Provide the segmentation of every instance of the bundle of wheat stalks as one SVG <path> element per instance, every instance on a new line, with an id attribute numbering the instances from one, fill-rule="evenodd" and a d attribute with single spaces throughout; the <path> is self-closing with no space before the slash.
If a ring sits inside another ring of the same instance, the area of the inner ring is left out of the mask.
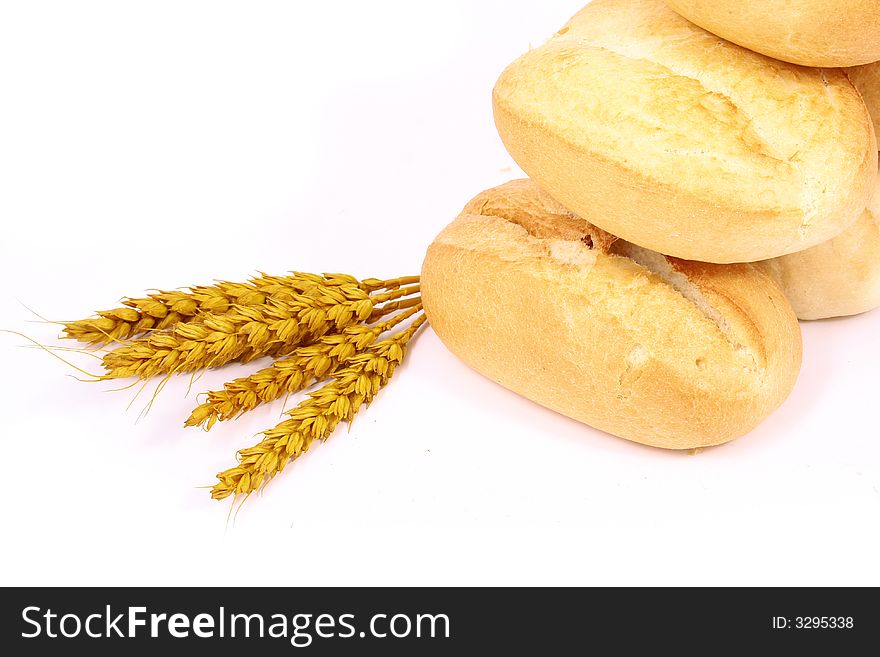
<path id="1" fill-rule="evenodd" d="M 211 428 L 216 422 L 232 419 L 263 404 L 327 381 L 286 414 L 287 419 L 263 433 L 264 438 L 257 445 L 238 451 L 238 465 L 219 473 L 210 494 L 217 500 L 258 490 L 318 440 L 326 440 L 340 422 L 350 422 L 361 407 L 370 403 L 402 361 L 409 342 L 425 321 L 417 276 L 359 280 L 349 275 L 294 273 L 284 276 L 261 275 L 245 283 L 220 282 L 171 292 L 159 291 L 142 298 L 125 298 L 121 308 L 99 312 L 93 318 L 64 323 L 64 337 L 87 343 L 92 348 L 114 347 L 102 355 L 103 379 L 163 377 L 157 390 L 173 375 L 271 356 L 275 362 L 251 375 L 226 383 L 223 390 L 208 392 L 205 400 L 191 414 L 184 425 Z"/>

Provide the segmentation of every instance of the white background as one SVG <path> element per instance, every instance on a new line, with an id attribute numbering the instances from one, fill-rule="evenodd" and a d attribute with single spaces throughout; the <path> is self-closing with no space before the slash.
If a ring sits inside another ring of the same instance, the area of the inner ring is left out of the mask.
<path id="1" fill-rule="evenodd" d="M 227 523 L 230 504 L 212 501 L 203 486 L 279 419 L 280 402 L 206 433 L 181 426 L 194 402 L 182 378 L 166 388 L 148 415 L 136 422 L 146 396 L 126 410 L 133 392 L 107 392 L 113 385 L 77 382 L 66 366 L 14 336 L 0 333 L 0 439 L 5 504 L 0 515 L 0 584 L 406 584 L 880 584 L 880 478 L 877 418 L 880 311 L 855 318 L 804 325 L 805 359 L 800 381 L 784 406 L 752 434 L 723 447 L 693 455 L 660 451 L 616 439 L 540 408 L 466 369 L 428 329 L 419 336 L 405 364 L 368 412 L 297 462 Z M 51 319 L 74 319 L 143 291 L 293 269 L 385 277 L 417 273 L 427 244 L 476 192 L 520 175 L 496 136 L 489 92 L 502 68 L 530 45 L 542 42 L 578 8 L 579 2 L 176 2 L 3 3 L 0 17 L 0 325 L 56 345 L 57 327 L 36 322 L 19 300 Z M 198 390 L 214 388 L 245 371 L 232 366 L 203 376 Z M 96 360 L 65 353 L 93 370 Z"/>

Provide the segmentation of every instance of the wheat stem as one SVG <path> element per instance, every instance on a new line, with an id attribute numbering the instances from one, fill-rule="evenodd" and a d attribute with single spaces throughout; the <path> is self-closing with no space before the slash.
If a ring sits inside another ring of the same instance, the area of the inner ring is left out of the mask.
<path id="1" fill-rule="evenodd" d="M 364 279 L 362 283 L 366 289 L 372 292 L 381 289 L 392 289 L 420 282 L 420 276 L 407 276 L 384 280 L 372 278 Z"/>

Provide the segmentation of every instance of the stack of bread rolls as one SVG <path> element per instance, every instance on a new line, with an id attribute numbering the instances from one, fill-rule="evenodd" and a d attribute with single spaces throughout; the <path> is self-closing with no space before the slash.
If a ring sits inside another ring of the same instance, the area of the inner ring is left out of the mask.
<path id="1" fill-rule="evenodd" d="M 566 23 L 547 43 L 521 56 L 502 73 L 493 92 L 494 119 L 504 145 L 530 179 L 513 181 L 477 195 L 427 249 L 421 281 L 425 310 L 439 338 L 469 366 L 523 396 L 611 434 L 652 446 L 680 449 L 717 445 L 747 433 L 786 400 L 802 362 L 798 320 L 862 313 L 880 305 L 880 183 L 876 132 L 880 118 L 880 45 L 880 0 L 801 0 L 739 3 L 705 0 L 594 0 Z"/>

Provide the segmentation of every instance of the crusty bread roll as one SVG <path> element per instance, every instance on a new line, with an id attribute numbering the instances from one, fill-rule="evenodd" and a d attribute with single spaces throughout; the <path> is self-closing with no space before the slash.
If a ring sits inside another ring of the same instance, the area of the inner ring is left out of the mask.
<path id="1" fill-rule="evenodd" d="M 874 198 L 856 223 L 834 239 L 804 251 L 766 261 L 764 265 L 783 290 L 799 318 L 807 320 L 857 314 L 880 307 L 880 178 L 876 178 Z"/>
<path id="2" fill-rule="evenodd" d="M 666 0 L 669 5 L 687 19 L 707 30 L 737 44 L 780 60 L 807 66 L 832 67 L 846 67 L 880 60 L 880 0 L 745 0 Z"/>
<path id="3" fill-rule="evenodd" d="M 754 264 L 716 265 L 671 259 L 617 239 L 564 209 L 529 180 L 517 180 L 477 195 L 429 247 L 420 277 L 425 313 L 443 343 L 469 366 L 506 387 L 542 405 L 617 436 L 656 447 L 679 449 L 716 445 L 747 433 L 785 399 L 796 380 L 801 358 L 801 337 L 793 311 L 774 282 Z"/>
<path id="4" fill-rule="evenodd" d="M 873 121 L 875 133 L 880 140 L 880 62 L 845 69 L 847 74 L 861 94 Z"/>
<path id="5" fill-rule="evenodd" d="M 544 45 L 525 54 L 503 72 L 493 92 L 496 126 L 509 152 L 530 177 L 566 207 L 596 221 L 601 228 L 641 246 L 679 257 L 718 263 L 760 260 L 798 251 L 830 239 L 852 224 L 865 206 L 872 177 L 877 168 L 877 147 L 871 122 L 862 99 L 842 70 L 811 69 L 779 62 L 719 39 L 677 15 L 660 0 L 594 0 Z"/>

